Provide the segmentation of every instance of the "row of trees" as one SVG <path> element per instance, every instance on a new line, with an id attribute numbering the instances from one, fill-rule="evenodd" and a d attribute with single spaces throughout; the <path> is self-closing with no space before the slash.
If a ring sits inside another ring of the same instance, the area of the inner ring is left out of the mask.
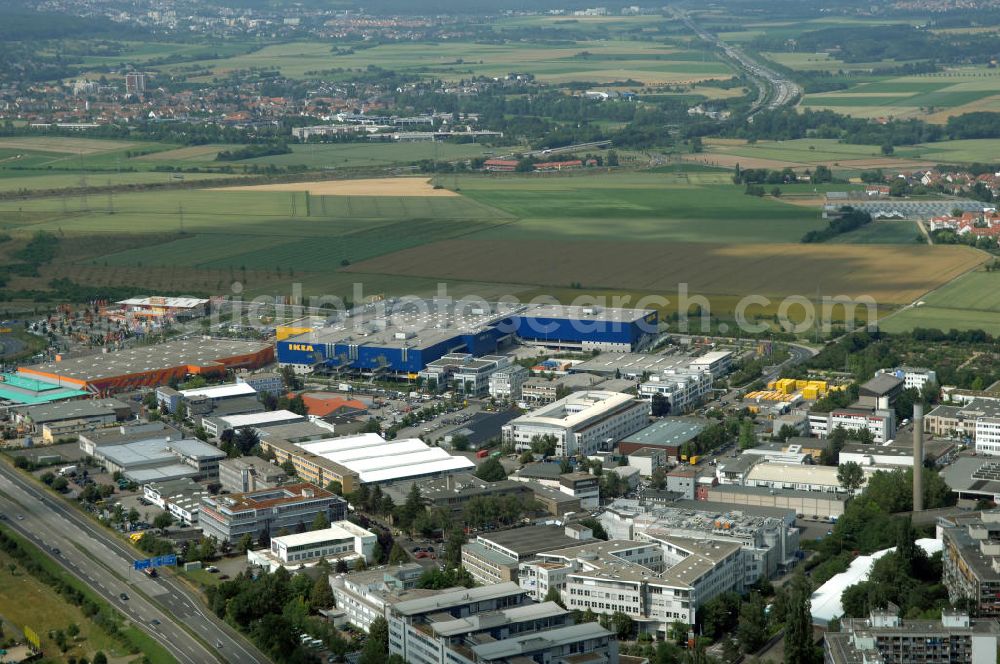
<path id="1" fill-rule="evenodd" d="M 832 239 L 839 235 L 853 231 L 871 223 L 873 218 L 866 212 L 849 207 L 843 207 L 839 216 L 829 221 L 827 228 L 819 230 L 810 230 L 802 237 L 801 242 L 806 243 L 819 243 Z"/>

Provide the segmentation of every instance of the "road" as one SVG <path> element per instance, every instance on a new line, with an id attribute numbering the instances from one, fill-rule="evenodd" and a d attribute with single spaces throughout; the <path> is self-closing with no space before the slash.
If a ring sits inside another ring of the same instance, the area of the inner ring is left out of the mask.
<path id="1" fill-rule="evenodd" d="M 762 111 L 775 109 L 792 104 L 801 96 L 802 90 L 796 83 L 763 63 L 749 56 L 738 47 L 726 43 L 717 37 L 699 28 L 684 11 L 671 9 L 674 15 L 702 40 L 714 45 L 719 49 L 750 78 L 756 81 L 760 92 L 747 117 L 747 122 L 752 122 L 754 117 Z"/>
<path id="2" fill-rule="evenodd" d="M 234 630 L 202 606 L 196 594 L 166 574 L 154 579 L 132 570 L 132 561 L 139 558 L 123 543 L 71 507 L 64 504 L 4 464 L 0 462 L 0 515 L 5 515 L 7 524 L 38 546 L 122 613 L 138 627 L 160 643 L 182 664 L 205 664 L 215 661 L 237 664 L 269 664 L 269 660 Z M 120 600 L 122 591 L 129 596 L 129 600 Z M 196 639 L 183 625 L 196 634 Z"/>

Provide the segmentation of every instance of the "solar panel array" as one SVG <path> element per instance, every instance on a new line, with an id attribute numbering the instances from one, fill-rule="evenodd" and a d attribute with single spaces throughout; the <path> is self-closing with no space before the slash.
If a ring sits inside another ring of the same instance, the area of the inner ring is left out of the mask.
<path id="1" fill-rule="evenodd" d="M 971 475 L 975 479 L 1000 481 L 1000 462 L 988 462 L 982 466 Z"/>

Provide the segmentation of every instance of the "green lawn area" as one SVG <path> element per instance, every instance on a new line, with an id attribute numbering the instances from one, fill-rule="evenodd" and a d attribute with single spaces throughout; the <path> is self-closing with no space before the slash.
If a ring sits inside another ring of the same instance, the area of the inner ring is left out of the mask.
<path id="1" fill-rule="evenodd" d="M 127 654 L 108 634 L 92 623 L 79 608 L 68 603 L 51 588 L 37 580 L 15 562 L 5 553 L 0 550 L 0 616 L 20 630 L 27 626 L 36 632 L 41 639 L 43 650 L 48 653 L 59 653 L 59 649 L 48 633 L 54 630 L 65 630 L 72 623 L 79 627 L 81 638 L 66 654 L 79 656 L 84 654 L 89 658 L 98 650 L 102 650 L 107 654 L 122 655 Z M 17 567 L 13 574 L 8 567 L 13 563 Z"/>
<path id="2" fill-rule="evenodd" d="M 177 664 L 177 660 L 159 643 L 126 621 L 121 622 L 121 633 L 131 645 L 132 652 L 84 615 L 80 608 L 68 602 L 51 587 L 33 576 L 4 551 L 0 551 L 0 615 L 21 629 L 26 625 L 39 635 L 47 661 L 58 661 L 60 650 L 50 632 L 56 630 L 67 630 L 71 623 L 79 627 L 79 638 L 69 640 L 70 646 L 64 657 L 84 655 L 90 659 L 97 650 L 102 650 L 110 657 L 121 657 L 127 662 L 145 655 L 154 664 Z M 47 572 L 81 591 L 101 607 L 101 611 L 118 616 L 116 610 L 39 549 L 5 527 L 0 526 L 6 536 L 18 541 Z"/>
<path id="3" fill-rule="evenodd" d="M 633 240 L 687 242 L 738 242 L 797 241 L 806 231 L 823 226 L 818 211 L 773 200 L 746 196 L 739 187 L 728 184 L 706 185 L 677 184 L 666 174 L 624 174 L 616 175 L 561 177 L 557 178 L 511 177 L 492 178 L 470 177 L 457 179 L 463 194 L 519 217 L 521 221 L 477 234 L 476 239 L 531 239 L 616 240 L 627 238 Z"/>

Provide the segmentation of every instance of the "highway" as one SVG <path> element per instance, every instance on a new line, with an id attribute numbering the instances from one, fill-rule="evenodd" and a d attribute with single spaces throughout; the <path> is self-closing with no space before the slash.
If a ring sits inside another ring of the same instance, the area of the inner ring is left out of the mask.
<path id="1" fill-rule="evenodd" d="M 128 547 L 87 517 L 49 494 L 8 466 L 0 462 L 0 512 L 6 524 L 30 540 L 110 603 L 138 627 L 160 643 L 182 664 L 207 664 L 214 661 L 238 664 L 269 664 L 269 660 L 233 629 L 204 608 L 196 594 L 168 575 L 152 578 L 132 570 L 132 562 L 138 558 Z M 128 595 L 127 601 L 120 598 L 121 592 Z"/>
<path id="2" fill-rule="evenodd" d="M 746 75 L 757 83 L 760 94 L 747 115 L 747 121 L 752 123 L 754 116 L 764 110 L 772 110 L 795 103 L 802 94 L 802 89 L 793 81 L 764 64 L 750 57 L 739 48 L 726 43 L 717 37 L 699 28 L 684 11 L 671 9 L 672 13 L 702 40 L 714 45 L 724 53 L 726 57 L 744 71 Z"/>

